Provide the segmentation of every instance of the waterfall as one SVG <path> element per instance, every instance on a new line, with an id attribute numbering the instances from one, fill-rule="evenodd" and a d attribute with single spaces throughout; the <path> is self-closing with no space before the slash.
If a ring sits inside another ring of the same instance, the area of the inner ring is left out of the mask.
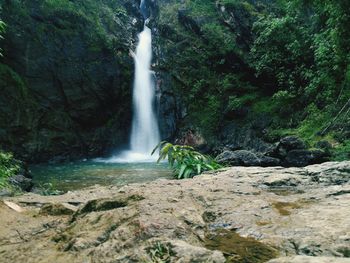
<path id="1" fill-rule="evenodd" d="M 140 9 L 145 20 L 146 20 L 143 31 L 138 36 L 138 43 L 136 51 L 133 55 L 135 66 L 135 72 L 133 90 L 133 117 L 130 141 L 130 149 L 121 153 L 116 156 L 108 160 L 111 162 L 138 162 L 155 160 L 150 155 L 154 147 L 159 143 L 160 139 L 158 123 L 154 109 L 155 95 L 155 86 L 153 74 L 151 70 L 152 52 L 152 38 L 151 29 L 147 27 L 146 23 L 148 17 L 148 13 L 145 0 L 141 0 Z"/>
<path id="2" fill-rule="evenodd" d="M 139 42 L 134 56 L 135 66 L 135 79 L 133 93 L 133 107 L 134 113 L 132 126 L 131 139 L 130 143 L 132 152 L 141 153 L 147 155 L 149 155 L 154 147 L 158 144 L 160 139 L 158 125 L 153 105 L 154 105 L 155 95 L 155 86 L 153 80 L 153 76 L 150 68 L 152 56 L 152 43 L 151 30 L 145 25 L 143 30 L 139 35 Z"/>

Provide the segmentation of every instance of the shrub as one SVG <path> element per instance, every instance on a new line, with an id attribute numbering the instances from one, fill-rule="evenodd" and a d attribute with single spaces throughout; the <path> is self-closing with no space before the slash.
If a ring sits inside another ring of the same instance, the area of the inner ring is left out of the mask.
<path id="1" fill-rule="evenodd" d="M 0 188 L 8 187 L 9 186 L 8 179 L 12 176 L 19 172 L 20 168 L 20 162 L 14 159 L 12 154 L 3 152 L 0 151 Z"/>
<path id="2" fill-rule="evenodd" d="M 200 174 L 205 171 L 214 170 L 221 168 L 222 166 L 215 162 L 211 157 L 207 156 L 195 151 L 193 147 L 184 145 L 174 145 L 170 143 L 164 141 L 159 143 L 153 151 L 152 156 L 156 150 L 159 149 L 159 157 L 157 162 L 167 159 L 168 162 L 173 169 L 177 179 L 191 178 L 195 176 Z"/>

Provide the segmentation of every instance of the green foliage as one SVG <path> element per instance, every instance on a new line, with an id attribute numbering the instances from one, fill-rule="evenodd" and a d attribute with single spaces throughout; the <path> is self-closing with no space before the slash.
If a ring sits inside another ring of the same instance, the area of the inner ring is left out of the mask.
<path id="1" fill-rule="evenodd" d="M 312 54 L 310 34 L 309 29 L 303 26 L 303 21 L 298 17 L 289 16 L 279 17 L 270 16 L 263 17 L 255 23 L 253 29 L 257 35 L 251 54 L 253 59 L 252 65 L 256 69 L 258 76 L 263 75 L 268 75 L 273 82 L 268 84 L 272 87 L 281 90 L 287 90 L 295 94 L 302 93 L 301 87 L 309 83 L 310 68 L 312 68 L 313 59 Z"/>
<path id="2" fill-rule="evenodd" d="M 267 111 L 273 115 L 272 133 L 278 134 L 296 134 L 312 144 L 326 136 L 336 137 L 348 136 L 343 132 L 349 124 L 349 110 L 350 85 L 348 76 L 350 63 L 349 49 L 350 37 L 349 29 L 350 25 L 350 1 L 337 1 L 301 0 L 287 1 L 281 0 L 278 12 L 262 15 L 254 24 L 253 30 L 257 36 L 251 50 L 251 65 L 256 71 L 257 76 L 265 81 L 260 90 L 273 95 L 270 104 L 265 102 L 254 105 L 255 111 Z"/>
<path id="3" fill-rule="evenodd" d="M 16 160 L 11 153 L 8 153 L 0 151 L 0 188 L 9 187 L 8 179 L 12 176 L 16 175 L 16 173 L 18 173 L 20 169 L 20 165 L 19 161 Z"/>
<path id="4" fill-rule="evenodd" d="M 243 106 L 248 105 L 256 101 L 258 97 L 258 94 L 254 93 L 249 93 L 244 95 L 237 97 L 239 96 L 229 96 L 228 104 L 227 109 L 230 110 L 238 110 L 242 108 Z"/>
<path id="5" fill-rule="evenodd" d="M 334 160 L 337 161 L 349 160 L 350 158 L 350 140 L 345 140 L 344 142 L 336 146 L 334 150 L 333 151 Z"/>
<path id="6" fill-rule="evenodd" d="M 167 160 L 170 165 L 174 170 L 177 179 L 191 178 L 195 176 L 200 174 L 205 171 L 214 170 L 221 168 L 222 166 L 217 163 L 211 158 L 200 153 L 195 151 L 193 147 L 184 145 L 174 145 L 170 143 L 164 141 L 159 143 L 153 151 L 152 156 L 158 148 L 159 150 L 159 157 L 157 162 L 167 159 Z"/>
<path id="7" fill-rule="evenodd" d="M 3 39 L 3 34 L 5 31 L 6 25 L 1 19 L 0 22 L 0 40 Z M 0 47 L 0 57 L 4 56 L 3 55 L 2 53 L 2 49 Z"/>
<path id="8" fill-rule="evenodd" d="M 153 263 L 170 263 L 171 261 L 171 256 L 175 254 L 174 253 L 169 246 L 162 243 L 158 241 L 151 247 L 147 250 L 149 255 L 150 255 L 152 262 Z"/>
<path id="9" fill-rule="evenodd" d="M 256 89 L 247 79 L 247 75 L 245 71 L 237 68 L 243 63 L 245 54 L 242 48 L 249 41 L 243 40 L 246 32 L 236 32 L 236 25 L 230 25 L 222 20 L 224 14 L 220 14 L 217 3 L 211 0 L 198 0 L 181 2 L 175 1 L 165 1 L 160 4 L 159 21 L 159 27 L 163 27 L 167 30 L 161 31 L 160 44 L 164 53 L 165 58 L 160 66 L 166 68 L 174 77 L 176 84 L 176 93 L 181 95 L 188 114 L 184 121 L 184 126 L 195 126 L 210 144 L 214 144 L 225 117 L 222 113 L 226 110 L 229 96 L 242 97 L 249 91 Z M 247 1 L 232 1 L 237 5 L 240 19 L 247 19 L 238 23 L 251 23 L 251 18 L 246 11 Z M 183 9 L 186 20 L 179 19 L 178 14 L 179 9 Z M 249 104 L 248 100 L 242 99 Z"/>
<path id="10" fill-rule="evenodd" d="M 260 113 L 265 113 L 272 118 L 269 130 L 275 139 L 278 135 L 291 133 L 301 136 L 311 144 L 329 134 L 334 135 L 346 130 L 349 113 L 347 106 L 336 120 L 332 121 L 346 104 L 350 94 L 350 16 L 349 1 L 319 0 L 280 0 L 273 2 L 257 1 L 222 0 L 214 2 L 209 0 L 181 2 L 169 1 L 160 5 L 159 25 L 173 25 L 161 36 L 159 45 L 163 47 L 165 59 L 161 66 L 168 69 L 177 81 L 176 90 L 177 94 L 183 94 L 182 98 L 187 114 L 184 119 L 183 126 L 197 128 L 209 144 L 215 144 L 221 128 L 229 121 L 242 121 L 243 118 L 252 119 Z M 179 8 L 184 10 L 184 22 L 177 16 Z M 323 132 L 328 125 L 330 128 Z"/>
<path id="11" fill-rule="evenodd" d="M 53 183 L 45 183 L 43 184 L 39 184 L 38 189 L 39 187 L 39 194 L 46 196 L 55 195 L 59 195 L 64 194 L 64 192 L 56 189 L 56 188 Z"/>
<path id="12" fill-rule="evenodd" d="M 194 104 L 189 107 L 189 120 L 195 120 L 194 123 L 200 127 L 201 133 L 205 135 L 207 139 L 211 139 L 215 136 L 213 136 L 218 130 L 222 113 L 221 108 L 222 106 L 220 100 L 217 96 L 213 95 L 213 96 L 208 95 L 205 100 L 203 100 L 202 104 Z"/>

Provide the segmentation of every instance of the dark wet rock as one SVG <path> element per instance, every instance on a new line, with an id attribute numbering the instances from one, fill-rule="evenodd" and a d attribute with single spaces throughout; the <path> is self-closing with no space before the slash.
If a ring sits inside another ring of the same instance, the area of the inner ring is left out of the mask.
<path id="1" fill-rule="evenodd" d="M 12 196 L 13 195 L 13 191 L 11 189 L 5 188 L 1 188 L 0 191 L 0 197 Z"/>
<path id="2" fill-rule="evenodd" d="M 176 131 L 178 127 L 177 126 L 180 120 L 183 116 L 184 110 L 184 106 L 180 97 L 171 87 L 173 79 L 168 73 L 161 71 L 157 71 L 157 77 L 156 88 L 157 92 L 158 116 L 160 132 L 162 137 L 167 140 L 172 140 L 175 136 Z M 160 58 L 162 54 L 158 54 L 159 50 L 155 49 L 154 51 Z"/>
<path id="3" fill-rule="evenodd" d="M 273 166 L 277 166 L 281 164 L 281 162 L 279 159 L 267 156 L 265 156 L 259 153 L 254 153 L 250 151 L 243 150 L 231 151 L 226 150 L 217 156 L 216 159 L 219 163 L 226 164 L 234 166 L 260 166 L 264 167 Z"/>
<path id="4" fill-rule="evenodd" d="M 61 216 L 62 215 L 72 215 L 77 209 L 77 208 L 71 205 L 63 203 L 47 203 L 49 204 L 44 204 L 41 208 L 39 213 L 43 215 Z"/>
<path id="5" fill-rule="evenodd" d="M 283 163 L 284 166 L 290 167 L 295 166 L 295 167 L 299 167 L 308 166 L 306 165 L 321 163 L 327 161 L 329 156 L 325 151 L 316 149 L 317 150 L 293 150 L 289 151 Z"/>
<path id="6" fill-rule="evenodd" d="M 239 124 L 233 121 L 223 127 L 220 133 L 220 140 L 225 147 L 233 151 L 238 150 L 250 150 L 256 152 L 264 153 L 270 148 L 272 147 L 272 144 L 267 142 L 263 139 L 264 135 L 264 131 L 268 126 L 271 121 L 270 116 L 263 115 L 259 115 L 253 120 L 243 124 Z"/>
<path id="7" fill-rule="evenodd" d="M 22 190 L 25 191 L 30 192 L 34 185 L 31 178 L 28 178 L 23 175 L 19 174 L 14 176 L 10 178 L 9 177 L 9 182 L 15 186 L 16 186 Z"/>
<path id="8" fill-rule="evenodd" d="M 325 140 L 320 140 L 322 141 L 318 141 L 315 145 L 316 148 L 322 149 L 326 151 L 328 151 L 332 149 L 333 148 L 331 143 Z"/>
<path id="9" fill-rule="evenodd" d="M 285 137 L 280 140 L 279 146 L 287 150 L 285 151 L 295 150 L 306 149 L 306 145 L 305 142 L 298 137 L 296 136 L 287 136 L 289 137 Z"/>
<path id="10" fill-rule="evenodd" d="M 264 167 L 268 167 L 277 166 L 281 165 L 281 161 L 280 159 L 267 156 L 261 155 L 260 158 L 260 166 Z"/>
<path id="11" fill-rule="evenodd" d="M 219 163 L 226 164 L 234 166 L 259 166 L 260 164 L 260 160 L 257 155 L 252 152 L 244 150 L 238 150 L 236 151 L 225 151 L 216 157 L 216 159 Z"/>
<path id="12" fill-rule="evenodd" d="M 277 143 L 271 146 L 265 153 L 268 157 L 269 156 L 281 159 L 285 159 L 289 151 L 294 150 L 301 150 L 306 149 L 306 144 L 299 138 L 295 136 L 289 136 L 283 138 Z"/>
<path id="13" fill-rule="evenodd" d="M 77 210 L 77 215 L 91 212 L 104 211 L 110 210 L 127 206 L 127 200 L 123 199 L 119 200 L 109 199 L 99 199 L 97 200 L 92 200 L 90 201 L 83 207 L 78 211 Z"/>
<path id="14" fill-rule="evenodd" d="M 2 1 L 2 18 L 9 26 L 6 31 L 6 37 L 2 43 L 4 56 L 0 68 L 0 81 L 2 85 L 0 91 L 0 144 L 4 149 L 13 151 L 19 158 L 34 162 L 54 160 L 59 161 L 99 155 L 125 142 L 128 136 L 131 117 L 131 98 L 130 87 L 132 83 L 133 61 L 129 53 L 134 48 L 138 33 L 144 24 L 138 9 L 139 1 L 104 1 L 99 3 L 99 8 L 92 12 L 90 6 L 95 6 L 94 1 L 77 0 L 79 1 L 67 1 L 58 6 L 36 1 Z"/>
<path id="15" fill-rule="evenodd" d="M 293 167 L 291 166 L 300 167 L 325 162 L 329 160 L 330 154 L 328 146 L 330 146 L 326 143 L 320 143 L 319 146 L 324 146 L 324 149 L 308 149 L 305 143 L 299 138 L 295 136 L 287 136 L 289 137 L 282 138 L 279 143 L 277 143 L 269 148 L 265 153 L 265 156 L 276 158 L 281 160 L 280 164 L 286 167 Z"/>

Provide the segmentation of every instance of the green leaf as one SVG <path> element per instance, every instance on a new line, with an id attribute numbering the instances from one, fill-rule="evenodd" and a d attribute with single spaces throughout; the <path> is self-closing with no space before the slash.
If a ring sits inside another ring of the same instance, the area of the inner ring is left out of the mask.
<path id="1" fill-rule="evenodd" d="M 162 148 L 162 145 L 167 142 L 163 141 L 161 142 L 157 145 L 156 146 L 151 153 L 152 156 L 158 148 Z"/>
<path id="2" fill-rule="evenodd" d="M 214 170 L 221 167 L 220 165 L 216 163 L 213 159 L 194 150 L 194 148 L 190 146 L 182 145 L 174 145 L 170 143 L 163 141 L 156 146 L 152 153 L 153 154 L 159 148 L 159 157 L 157 161 L 158 162 L 167 158 L 169 165 L 173 168 L 177 178 L 180 179 L 193 177 L 193 175 L 201 174 L 203 171 L 210 170 Z"/>
<path id="3" fill-rule="evenodd" d="M 215 170 L 213 166 L 209 164 L 206 164 L 206 167 L 211 170 Z"/>
<path id="4" fill-rule="evenodd" d="M 187 165 L 186 164 L 182 164 L 179 172 L 179 177 L 183 177 L 182 176 L 187 167 Z"/>
<path id="5" fill-rule="evenodd" d="M 190 178 L 191 173 L 192 175 L 193 170 L 191 168 L 187 168 L 185 172 L 184 173 L 184 178 Z"/>
<path id="6" fill-rule="evenodd" d="M 199 175 L 201 172 L 201 164 L 197 164 L 197 174 Z"/>

